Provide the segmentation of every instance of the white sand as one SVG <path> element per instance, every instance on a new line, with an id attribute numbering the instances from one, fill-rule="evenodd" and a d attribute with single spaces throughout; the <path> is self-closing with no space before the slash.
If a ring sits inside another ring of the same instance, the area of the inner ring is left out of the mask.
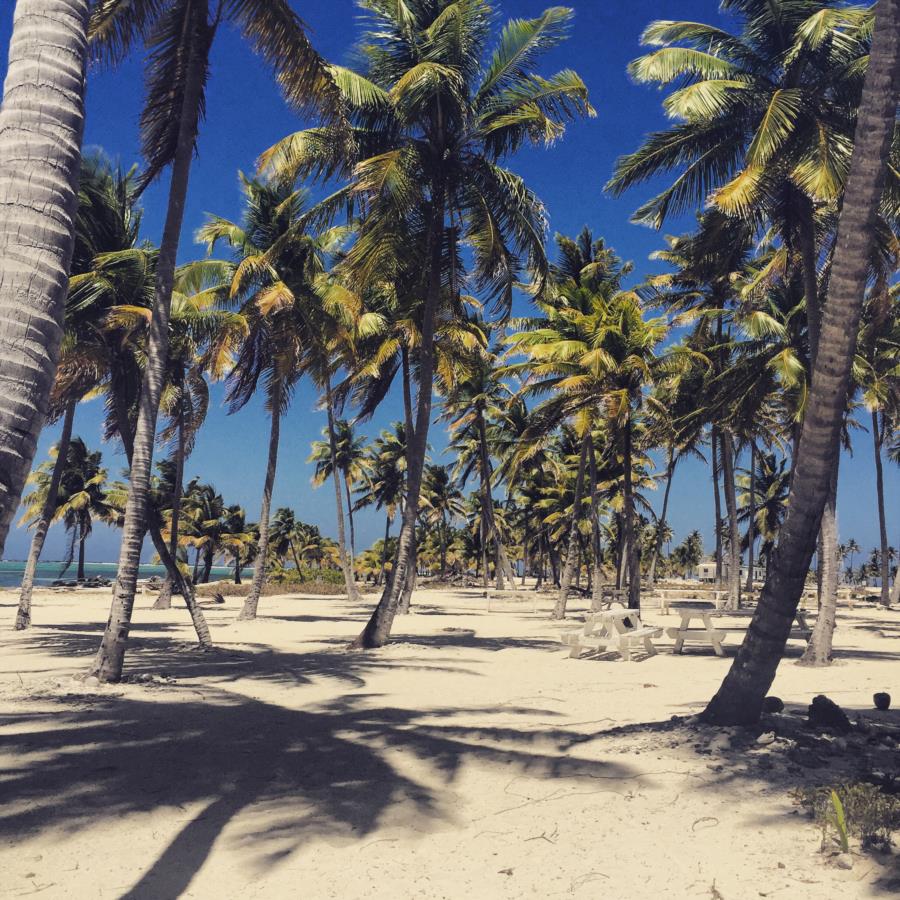
<path id="1" fill-rule="evenodd" d="M 172 676 L 172 684 L 136 683 L 93 689 L 72 681 L 95 651 L 108 606 L 108 592 L 39 593 L 31 632 L 13 634 L 15 593 L 0 594 L 0 752 L 2 812 L 0 896 L 54 898 L 438 898 L 815 898 L 884 896 L 900 887 L 900 871 L 891 858 L 856 855 L 852 870 L 841 870 L 819 852 L 820 832 L 792 804 L 787 791 L 804 780 L 829 781 L 829 770 L 787 769 L 784 755 L 758 748 L 708 751 L 717 731 L 638 726 L 697 713 L 711 696 L 731 662 L 700 650 L 677 658 L 662 639 L 659 656 L 640 662 L 569 658 L 556 640 L 562 625 L 548 621 L 549 598 L 535 616 L 508 602 L 489 615 L 476 591 L 417 592 L 413 614 L 396 619 L 394 643 L 379 652 L 347 654 L 342 647 L 361 627 L 369 610 L 334 598 L 263 598 L 258 622 L 235 624 L 239 601 L 206 606 L 218 652 L 195 653 L 185 610 L 151 612 L 152 596 L 139 598 L 126 672 Z M 896 688 L 899 612 L 855 611 L 843 614 L 836 640 L 842 659 L 827 671 L 782 664 L 774 691 L 790 705 L 802 707 L 822 691 L 849 710 L 869 710 L 873 691 Z M 672 625 L 651 612 L 645 619 Z"/>

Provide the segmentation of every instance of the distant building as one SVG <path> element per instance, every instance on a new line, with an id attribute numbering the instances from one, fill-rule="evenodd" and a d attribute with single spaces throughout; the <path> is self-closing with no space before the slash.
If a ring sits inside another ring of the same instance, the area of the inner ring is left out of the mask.
<path id="1" fill-rule="evenodd" d="M 706 558 L 700 562 L 698 566 L 692 571 L 691 575 L 700 581 L 711 583 L 716 581 L 716 563 L 714 558 Z M 753 580 L 761 582 L 765 579 L 765 567 L 755 564 L 753 568 Z M 722 579 L 724 580 L 728 578 L 729 564 L 728 558 L 723 560 Z M 740 566 L 740 578 L 742 583 L 746 581 L 748 573 L 748 568 L 745 564 Z"/>

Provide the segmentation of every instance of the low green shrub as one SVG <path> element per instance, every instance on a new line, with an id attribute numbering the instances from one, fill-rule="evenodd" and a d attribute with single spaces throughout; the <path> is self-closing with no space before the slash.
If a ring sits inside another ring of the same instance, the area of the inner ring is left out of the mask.
<path id="1" fill-rule="evenodd" d="M 323 580 L 306 580 L 302 581 L 290 580 L 266 582 L 261 595 L 266 596 L 297 593 L 328 596 L 345 594 L 346 590 L 342 578 L 339 583 Z M 219 592 L 222 596 L 245 597 L 250 593 L 251 584 L 249 580 L 237 585 L 230 581 L 224 580 L 196 586 L 196 594 L 201 597 L 211 597 Z"/>
<path id="2" fill-rule="evenodd" d="M 900 829 L 900 798 L 885 793 L 875 785 L 863 781 L 830 787 L 826 786 L 799 788 L 792 793 L 793 799 L 808 812 L 822 829 L 823 848 L 831 834 L 846 852 L 848 834 L 858 837 L 863 845 L 889 845 L 894 831 Z"/>

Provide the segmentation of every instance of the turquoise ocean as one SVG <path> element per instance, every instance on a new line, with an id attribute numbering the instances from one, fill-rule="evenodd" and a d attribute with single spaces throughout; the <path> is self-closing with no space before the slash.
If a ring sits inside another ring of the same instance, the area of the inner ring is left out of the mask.
<path id="1" fill-rule="evenodd" d="M 64 574 L 60 574 L 63 566 L 61 562 L 48 561 L 38 563 L 35 579 L 35 586 L 50 586 L 56 579 L 75 580 L 76 574 L 75 564 L 69 567 Z M 0 588 L 19 587 L 25 568 L 25 561 L 0 561 Z M 116 577 L 117 563 L 85 563 L 85 574 L 87 578 L 104 577 L 111 580 Z M 162 565 L 140 565 L 139 578 L 146 578 L 154 575 L 165 576 L 165 570 Z M 233 570 L 225 567 L 213 567 L 210 580 L 219 580 L 233 577 Z"/>

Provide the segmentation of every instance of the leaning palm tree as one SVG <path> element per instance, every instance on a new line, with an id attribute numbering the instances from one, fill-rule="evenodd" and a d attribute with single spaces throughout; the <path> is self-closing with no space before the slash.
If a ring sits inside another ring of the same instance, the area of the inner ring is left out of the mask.
<path id="1" fill-rule="evenodd" d="M 17 0 L 0 116 L 0 409 L 0 557 L 46 417 L 62 334 L 67 281 L 73 248 L 84 111 L 88 0 L 59 0 L 48 6 L 46 0 Z"/>
<path id="2" fill-rule="evenodd" d="M 209 0 L 106 0 L 94 6 L 89 27 L 97 54 L 115 62 L 121 60 L 135 43 L 142 40 L 147 50 L 146 98 L 141 120 L 142 148 L 147 167 L 142 180 L 148 185 L 170 166 L 172 170 L 153 301 L 153 311 L 131 462 L 128 499 L 113 603 L 106 631 L 91 671 L 103 681 L 118 681 L 121 677 L 125 646 L 130 626 L 140 554 L 145 530 L 157 417 L 168 356 L 169 321 L 178 245 L 181 233 L 189 175 L 205 101 L 210 53 L 219 25 L 225 20 L 236 26 L 248 42 L 270 64 L 290 100 L 305 106 L 315 104 L 334 114 L 337 110 L 337 99 L 324 63 L 310 46 L 301 22 L 286 0 L 228 0 L 211 9 Z"/>
<path id="3" fill-rule="evenodd" d="M 504 29 L 495 53 L 485 57 L 494 12 L 488 0 L 414 0 L 400 4 L 360 0 L 372 23 L 360 46 L 365 72 L 332 69 L 355 129 L 357 154 L 346 154 L 346 143 L 333 127 L 315 128 L 289 136 L 265 154 L 263 163 L 296 173 L 341 176 L 349 182 L 322 205 L 323 212 L 338 212 L 352 198 L 360 210 L 358 237 L 342 266 L 345 277 L 361 290 L 404 255 L 422 259 L 418 354 L 418 397 L 409 448 L 408 479 L 396 567 L 377 607 L 354 647 L 378 647 L 387 641 L 412 562 L 422 476 L 431 416 L 435 327 L 442 310 L 461 293 L 460 244 L 470 245 L 474 282 L 505 309 L 523 264 L 542 281 L 545 268 L 543 207 L 520 178 L 499 164 L 526 140 L 547 144 L 560 137 L 567 120 L 592 112 L 582 80 L 570 69 L 544 79 L 531 71 L 540 54 L 563 41 L 572 12 L 555 7 L 534 20 L 512 20 Z"/>
<path id="4" fill-rule="evenodd" d="M 897 105 L 900 94 L 900 0 L 881 0 L 878 6 L 869 64 L 860 104 L 853 153 L 841 214 L 816 358 L 785 520 L 776 549 L 771 571 L 745 639 L 726 678 L 704 712 L 705 720 L 720 724 L 742 724 L 756 721 L 784 650 L 814 550 L 819 523 L 830 489 L 849 392 L 851 371 L 868 278 L 868 254 L 887 173 L 889 152 L 895 127 Z"/>

